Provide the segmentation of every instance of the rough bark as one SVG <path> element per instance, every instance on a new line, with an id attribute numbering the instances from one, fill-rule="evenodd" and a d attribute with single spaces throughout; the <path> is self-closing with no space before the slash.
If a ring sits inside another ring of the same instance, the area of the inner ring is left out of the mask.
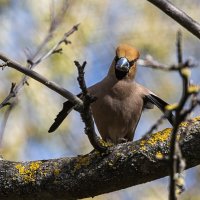
<path id="1" fill-rule="evenodd" d="M 169 155 L 170 145 L 169 145 L 171 129 L 169 128 L 162 131 L 149 135 L 147 138 L 132 142 L 122 144 L 112 147 L 110 153 L 102 155 L 96 151 L 94 151 L 86 155 L 68 158 L 63 158 L 48 160 L 44 160 L 25 162 L 15 162 L 4 160 L 0 160 L 0 199 L 69 199 L 78 199 L 86 197 L 92 197 L 101 194 L 118 190 L 143 183 L 145 183 L 169 175 L 169 167 L 167 159 Z M 181 148 L 188 168 L 194 167 L 200 163 L 200 117 L 193 118 L 193 122 L 188 125 L 188 123 L 182 123 L 179 129 L 178 136 L 181 144 Z"/>

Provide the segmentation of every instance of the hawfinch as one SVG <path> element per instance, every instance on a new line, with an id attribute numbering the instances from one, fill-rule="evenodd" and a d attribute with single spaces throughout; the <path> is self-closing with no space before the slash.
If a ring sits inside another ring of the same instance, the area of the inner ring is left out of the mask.
<path id="1" fill-rule="evenodd" d="M 126 44 L 122 44 L 117 47 L 115 56 L 109 69 L 108 73 L 104 79 L 92 86 L 88 88 L 88 93 L 97 98 L 91 105 L 92 113 L 98 130 L 103 140 L 111 142 L 115 144 L 121 143 L 127 141 L 132 141 L 134 136 L 135 130 L 139 121 L 142 111 L 146 108 L 151 110 L 155 104 L 162 112 L 165 112 L 165 108 L 168 104 L 148 89 L 143 86 L 139 84 L 134 80 L 136 73 L 136 62 L 139 57 L 139 52 L 134 48 Z M 69 101 L 63 103 L 63 108 L 57 116 L 54 123 L 52 125 L 49 130 L 49 132 L 55 131 L 62 122 L 72 110 L 76 106 Z M 169 122 L 173 125 L 174 117 L 171 112 L 165 115 Z M 83 96 L 80 93 L 78 96 L 79 97 Z"/>

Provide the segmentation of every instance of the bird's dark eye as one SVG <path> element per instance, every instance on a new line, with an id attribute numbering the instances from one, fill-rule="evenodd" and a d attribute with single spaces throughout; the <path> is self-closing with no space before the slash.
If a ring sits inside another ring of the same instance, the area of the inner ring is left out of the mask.
<path id="1" fill-rule="evenodd" d="M 116 63 L 119 59 L 118 56 L 117 57 L 116 55 L 114 59 Z"/>
<path id="2" fill-rule="evenodd" d="M 135 63 L 137 59 L 133 59 L 135 60 L 129 61 L 130 66 L 134 65 L 134 63 Z"/>

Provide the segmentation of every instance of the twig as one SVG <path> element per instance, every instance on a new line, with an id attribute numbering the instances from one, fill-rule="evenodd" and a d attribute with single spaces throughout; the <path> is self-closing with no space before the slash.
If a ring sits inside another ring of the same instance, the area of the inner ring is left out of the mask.
<path id="1" fill-rule="evenodd" d="M 170 187 L 169 200 L 176 200 L 179 193 L 183 191 L 184 184 L 182 173 L 185 165 L 180 148 L 179 142 L 177 140 L 177 134 L 179 127 L 180 123 L 184 121 L 189 114 L 194 110 L 194 108 L 200 104 L 200 101 L 197 96 L 200 90 L 200 86 L 192 85 L 189 86 L 190 68 L 198 66 L 189 60 L 183 63 L 181 42 L 182 36 L 180 30 L 177 35 L 177 56 L 178 64 L 169 66 L 162 64 L 156 61 L 152 57 L 148 56 L 145 60 L 139 60 L 138 64 L 143 65 L 141 66 L 149 67 L 166 71 L 178 71 L 181 77 L 183 86 L 182 91 L 182 95 L 179 102 L 176 106 L 168 105 L 165 112 L 170 112 L 175 111 L 175 120 L 173 130 L 171 135 L 170 156 Z M 164 114 L 151 128 L 144 136 L 144 138 L 149 136 L 148 134 L 152 132 L 160 125 L 165 116 Z M 197 98 L 192 100 L 191 106 L 186 110 L 183 109 L 187 101 L 192 95 Z"/>
<path id="2" fill-rule="evenodd" d="M 58 15 L 54 22 L 51 22 L 50 28 L 48 33 L 44 40 L 37 50 L 34 55 L 28 58 L 27 61 L 28 66 L 27 67 L 28 69 L 32 69 L 38 65 L 40 63 L 46 59 L 50 56 L 55 53 L 60 53 L 61 51 L 60 45 L 65 42 L 66 46 L 69 42 L 67 42 L 67 38 L 71 35 L 76 31 L 78 30 L 78 28 L 79 24 L 76 25 L 72 27 L 69 31 L 64 34 L 62 38 L 58 41 L 58 43 L 54 45 L 51 49 L 41 56 L 35 61 L 34 60 L 39 54 L 50 39 L 52 37 L 53 33 L 56 29 L 57 28 L 59 23 L 61 23 L 62 19 L 63 18 L 67 8 L 64 6 L 60 15 Z M 0 110 L 3 106 L 8 105 L 10 105 L 12 109 L 8 108 L 9 110 L 8 114 L 6 117 L 8 120 L 9 115 L 10 114 L 13 107 L 15 107 L 9 102 L 11 98 L 16 97 L 20 89 L 26 84 L 28 85 L 28 77 L 25 75 L 24 75 L 19 83 L 15 85 L 12 92 L 9 93 L 9 94 L 3 101 L 0 105 Z M 6 60 L 4 56 L 2 55 L 1 60 L 2 60 L 6 63 L 4 63 L 0 66 L 3 70 L 9 63 L 9 59 Z M 2 127 L 5 127 L 5 125 L 2 125 Z M 1 129 L 1 131 L 3 137 L 3 133 Z M 5 121 L 6 123 L 7 121 L 7 120 Z"/>
<path id="3" fill-rule="evenodd" d="M 181 25 L 198 38 L 200 39 L 200 24 L 196 21 L 194 20 L 184 12 L 171 3 L 170 1 L 166 0 L 146 0 L 148 1 L 156 6 Z"/>
<path id="4" fill-rule="evenodd" d="M 178 63 L 180 66 L 183 62 L 182 49 L 182 43 L 181 45 L 182 38 L 182 34 L 180 30 L 177 32 L 177 57 Z"/>
<path id="5" fill-rule="evenodd" d="M 144 67 L 152 68 L 154 69 L 158 69 L 164 71 L 177 71 L 185 67 L 186 66 L 188 66 L 190 68 L 197 67 L 197 64 L 193 63 L 190 59 L 186 60 L 186 62 L 175 65 L 172 65 L 168 66 L 164 64 L 160 63 L 153 58 L 153 57 L 149 55 L 144 59 L 139 59 L 137 63 L 141 66 Z"/>
<path id="6" fill-rule="evenodd" d="M 55 31 L 63 21 L 65 14 L 69 6 L 68 0 L 64 0 L 62 5 L 61 8 L 58 13 L 54 14 L 54 6 L 52 2 L 52 12 L 50 12 L 51 16 L 51 21 L 48 32 L 42 43 L 41 43 L 37 49 L 34 54 L 31 55 L 29 51 L 29 55 L 27 55 L 27 68 L 32 69 L 38 65 L 41 62 L 47 58 L 51 55 L 51 51 L 52 49 L 53 53 L 52 54 L 58 52 L 59 54 L 59 46 L 62 42 L 58 41 L 59 45 L 56 46 L 56 45 L 46 53 L 45 54 L 41 53 L 44 49 L 47 44 L 52 38 Z M 3 130 L 1 130 L 1 138 L 3 135 L 3 131 L 5 128 L 7 120 L 8 119 L 14 105 L 11 104 L 16 104 L 16 102 L 14 99 L 11 103 L 10 101 L 12 97 L 16 98 L 19 91 L 26 83 L 28 86 L 28 78 L 25 74 L 19 83 L 15 85 L 12 92 L 9 93 L 9 94 L 3 101 L 0 105 L 0 108 L 6 105 L 10 105 L 10 109 L 8 106 L 8 112 L 5 112 L 7 115 L 3 117 L 7 119 L 3 121 L 5 122 L 4 126 L 2 123 Z M 77 30 L 77 28 L 75 25 L 69 32 L 65 34 L 67 41 L 67 37 L 70 36 L 73 32 Z M 3 64 L 7 65 L 7 62 Z M 4 66 L 2 66 L 2 69 L 4 69 Z M 64 40 L 65 44 L 68 44 L 65 42 Z M 57 49 L 53 49 L 57 47 Z"/>
<path id="7" fill-rule="evenodd" d="M 78 30 L 78 28 L 79 24 L 78 24 L 74 26 L 66 33 L 65 33 L 61 40 L 59 40 L 57 44 L 52 47 L 48 52 L 43 55 L 38 59 L 34 62 L 34 57 L 36 57 L 39 52 L 38 52 L 33 56 L 32 60 L 28 59 L 27 62 L 29 64 L 28 67 L 29 69 L 33 69 L 35 67 L 40 63 L 46 59 L 51 55 L 57 51 L 59 50 L 59 46 L 68 39 L 66 38 L 68 37 L 76 31 Z M 4 100 L 2 103 L 2 104 L 6 104 L 12 97 L 15 97 L 11 94 L 15 93 L 16 96 L 17 94 L 22 87 L 27 83 L 28 77 L 24 75 L 20 82 L 16 85 L 14 90 L 13 93 L 9 93 L 9 94 Z M 10 60 L 3 55 L 1 57 L 0 55 L 0 59 L 4 61 L 8 67 L 9 61 Z M 44 46 L 44 41 L 43 44 Z M 46 42 L 46 39 L 45 40 Z M 40 48 L 41 50 L 41 47 Z"/>
<path id="8" fill-rule="evenodd" d="M 34 71 L 27 68 L 23 67 L 18 63 L 14 61 L 11 60 L 4 55 L 2 54 L 0 54 L 0 60 L 3 60 L 4 62 L 8 62 L 8 64 L 7 66 L 15 69 L 32 78 L 41 83 L 45 85 L 49 88 L 56 92 L 62 96 L 66 98 L 74 104 L 77 105 L 77 109 L 81 108 L 83 105 L 83 103 L 81 99 L 74 95 L 72 93 L 65 89 L 61 87 L 57 84 L 53 82 L 50 81 L 46 78 Z"/>
<path id="9" fill-rule="evenodd" d="M 58 43 L 53 46 L 50 50 L 34 62 L 29 60 L 28 61 L 28 62 L 32 62 L 32 68 L 35 65 L 37 65 L 47 58 L 51 55 L 57 52 L 59 52 L 60 54 L 61 50 L 60 48 L 59 48 L 62 43 L 69 44 L 69 41 L 66 39 L 76 31 L 78 30 L 78 26 L 81 24 L 76 24 L 78 25 L 74 25 L 71 29 L 71 30 L 64 34 L 62 38 L 58 41 Z"/>
<path id="10" fill-rule="evenodd" d="M 182 96 L 176 108 L 174 109 L 176 114 L 175 117 L 175 122 L 173 130 L 171 135 L 170 152 L 170 188 L 169 199 L 172 200 L 176 200 L 178 195 L 183 188 L 185 186 L 179 184 L 180 173 L 184 170 L 183 167 L 184 160 L 181 152 L 179 143 L 177 140 L 177 134 L 179 127 L 180 123 L 184 121 L 189 113 L 194 109 L 194 106 L 192 107 L 191 108 L 187 114 L 184 114 L 184 107 L 187 101 L 191 95 L 198 92 L 197 90 L 190 91 L 189 86 L 189 79 L 190 73 L 188 65 L 184 65 L 186 66 L 178 71 L 182 79 L 182 86 L 183 84 L 182 92 Z M 182 50 L 181 41 L 182 35 L 181 37 L 181 32 L 178 32 L 177 37 L 177 55 L 178 63 L 181 64 L 182 62 Z M 175 174 L 179 173 L 177 176 Z"/>
<path id="11" fill-rule="evenodd" d="M 74 61 L 75 64 L 78 70 L 78 77 L 77 79 L 79 83 L 80 89 L 82 90 L 83 98 L 83 109 L 81 113 L 80 111 L 81 117 L 82 119 L 85 124 L 85 133 L 88 137 L 90 141 L 90 142 L 95 149 L 101 152 L 106 152 L 107 150 L 108 149 L 104 146 L 102 144 L 99 137 L 97 135 L 95 131 L 94 122 L 92 116 L 91 107 L 90 109 L 90 104 L 95 101 L 95 97 L 90 96 L 88 93 L 84 77 L 84 69 L 86 65 L 86 62 L 84 62 L 81 66 L 80 63 L 78 61 Z"/>
<path id="12" fill-rule="evenodd" d="M 29 56 L 28 59 L 29 60 L 34 61 L 34 59 L 36 59 L 38 55 L 40 55 L 42 50 L 43 50 L 46 45 L 52 38 L 54 33 L 59 26 L 62 22 L 66 13 L 67 10 L 69 6 L 68 1 L 69 0 L 64 0 L 62 5 L 61 8 L 57 14 L 55 14 L 54 4 L 53 0 L 52 2 L 50 16 L 50 22 L 49 29 L 47 34 L 40 45 L 39 46 L 34 54 Z"/>
<path id="13" fill-rule="evenodd" d="M 12 83 L 11 86 L 11 88 L 8 96 L 14 97 L 16 96 L 14 89 L 16 87 L 16 83 Z M 8 101 L 8 99 L 7 98 L 9 97 L 7 97 L 0 105 L 0 109 L 5 106 L 10 105 L 12 104 Z M 8 66 L 8 64 L 5 65 Z"/>
<path id="14" fill-rule="evenodd" d="M 157 129 L 159 125 L 161 125 L 164 119 L 166 119 L 166 117 L 164 113 L 157 121 L 155 124 L 153 124 L 149 131 L 146 132 L 142 138 L 143 139 L 147 139 L 145 138 L 149 137 L 150 134 L 154 132 L 153 131 Z"/>
<path id="15" fill-rule="evenodd" d="M 169 199 L 172 200 L 176 200 L 177 198 L 177 188 L 176 181 L 177 179 L 176 174 L 178 171 L 178 163 L 179 157 L 181 161 L 182 156 L 180 151 L 180 147 L 178 142 L 177 141 L 177 134 L 179 125 L 182 121 L 181 118 L 180 113 L 187 99 L 186 93 L 187 95 L 188 80 L 188 76 L 183 76 L 183 73 L 182 75 L 181 70 L 184 70 L 184 68 L 180 70 L 179 73 L 182 79 L 183 87 L 182 92 L 182 96 L 179 103 L 175 109 L 175 121 L 173 129 L 171 136 L 170 147 L 170 186 Z M 177 52 L 178 64 L 182 63 L 182 54 L 181 39 L 181 35 L 179 32 L 177 35 Z M 186 65 L 185 68 L 187 67 Z"/>
<path id="16" fill-rule="evenodd" d="M 3 115 L 3 119 L 1 123 L 0 132 L 0 150 L 2 146 L 3 136 L 7 122 L 9 117 L 10 113 L 15 106 L 16 104 L 16 98 L 15 100 L 8 108 L 5 112 L 4 117 Z"/>

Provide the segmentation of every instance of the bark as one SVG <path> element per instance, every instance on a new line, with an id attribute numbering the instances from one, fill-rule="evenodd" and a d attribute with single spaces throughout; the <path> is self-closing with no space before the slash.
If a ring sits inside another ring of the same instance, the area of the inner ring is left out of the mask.
<path id="1" fill-rule="evenodd" d="M 101 154 L 97 151 L 93 151 L 86 155 L 81 155 L 76 157 L 34 161 L 26 162 L 16 162 L 4 160 L 0 160 L 0 199 L 65 199 L 70 200 L 96 196 L 97 195 L 114 191 L 154 180 L 169 175 L 169 163 L 167 159 L 169 155 L 170 147 L 169 143 L 170 139 L 171 129 L 169 128 L 150 135 L 146 138 L 133 142 L 126 143 L 111 147 L 110 153 L 106 154 Z M 195 117 L 191 123 L 182 123 L 179 129 L 178 136 L 180 142 L 183 155 L 186 160 L 186 167 L 190 168 L 200 164 L 200 117 Z"/>

